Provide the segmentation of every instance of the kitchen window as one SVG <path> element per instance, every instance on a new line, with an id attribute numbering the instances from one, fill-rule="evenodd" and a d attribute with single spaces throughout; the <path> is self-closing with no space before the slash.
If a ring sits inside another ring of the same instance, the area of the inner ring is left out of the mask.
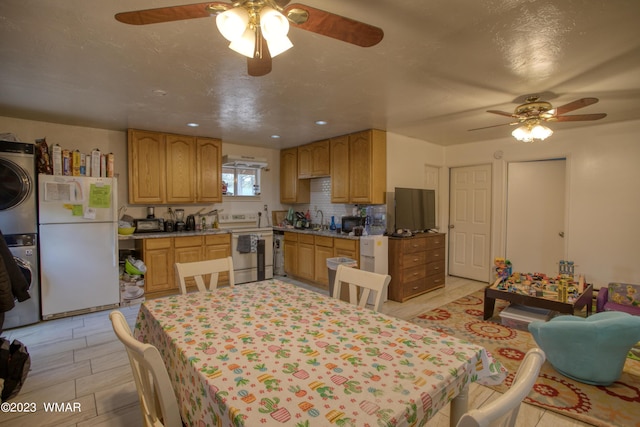
<path id="1" fill-rule="evenodd" d="M 225 196 L 260 196 L 261 172 L 261 168 L 257 168 L 242 166 L 235 166 L 223 165 L 222 170 L 222 194 Z"/>

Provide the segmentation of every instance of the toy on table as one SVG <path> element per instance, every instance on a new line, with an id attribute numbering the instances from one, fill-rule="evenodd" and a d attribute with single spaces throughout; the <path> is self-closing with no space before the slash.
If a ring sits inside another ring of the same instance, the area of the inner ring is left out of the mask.
<path id="1" fill-rule="evenodd" d="M 512 265 L 510 261 L 503 258 L 494 258 L 494 262 L 496 274 L 496 278 L 504 280 L 508 279 L 512 273 Z"/>

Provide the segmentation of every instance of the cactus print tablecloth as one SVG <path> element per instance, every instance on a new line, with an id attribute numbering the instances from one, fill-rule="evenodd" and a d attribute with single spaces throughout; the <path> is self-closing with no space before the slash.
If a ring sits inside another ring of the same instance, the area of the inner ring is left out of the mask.
<path id="1" fill-rule="evenodd" d="M 269 280 L 204 292 L 148 300 L 141 306 L 134 334 L 139 340 L 156 345 L 162 354 L 177 395 L 184 423 L 195 426 L 403 426 L 422 425 L 473 381 L 488 385 L 502 383 L 507 371 L 484 348 L 453 337 L 276 280 Z"/>

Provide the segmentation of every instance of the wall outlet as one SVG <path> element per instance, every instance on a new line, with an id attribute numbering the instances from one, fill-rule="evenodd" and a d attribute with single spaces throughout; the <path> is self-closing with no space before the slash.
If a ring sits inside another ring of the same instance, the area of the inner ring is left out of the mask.
<path id="1" fill-rule="evenodd" d="M 268 205 L 266 204 L 264 204 L 264 208 L 263 208 L 266 213 L 268 210 Z"/>

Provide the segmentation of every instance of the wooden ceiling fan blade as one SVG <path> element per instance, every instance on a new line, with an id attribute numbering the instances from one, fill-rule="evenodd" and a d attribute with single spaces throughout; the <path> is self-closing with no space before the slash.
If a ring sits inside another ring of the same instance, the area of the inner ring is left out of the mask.
<path id="1" fill-rule="evenodd" d="M 256 77 L 263 76 L 270 73 L 272 70 L 272 58 L 266 41 L 258 29 L 256 36 L 256 46 L 255 53 L 253 58 L 247 58 L 247 63 L 248 75 Z"/>
<path id="2" fill-rule="evenodd" d="M 571 121 L 587 121 L 598 120 L 603 118 L 608 115 L 605 113 L 596 113 L 594 114 L 573 115 L 565 116 L 557 116 L 553 118 L 549 119 L 549 121 L 556 121 L 560 122 Z"/>
<path id="3" fill-rule="evenodd" d="M 519 116 L 517 116 L 512 113 L 510 113 L 498 110 L 487 110 L 487 112 L 504 116 L 509 117 L 516 118 Z"/>
<path id="4" fill-rule="evenodd" d="M 143 25 L 183 20 L 208 17 L 214 14 L 211 10 L 206 7 L 213 6 L 213 10 L 222 11 L 233 7 L 232 4 L 220 2 L 206 2 L 186 5 L 182 5 L 126 12 L 122 12 L 115 15 L 116 20 L 127 24 L 136 25 Z"/>
<path id="5" fill-rule="evenodd" d="M 582 98 L 559 107 L 555 108 L 555 114 L 558 116 L 575 110 L 581 108 L 597 103 L 599 101 L 598 98 Z"/>
<path id="6" fill-rule="evenodd" d="M 348 18 L 325 11 L 301 4 L 291 4 L 284 9 L 284 13 L 289 19 L 292 26 L 305 30 L 326 36 L 363 47 L 370 47 L 380 42 L 384 35 L 383 29 Z"/>
<path id="7" fill-rule="evenodd" d="M 521 123 L 519 122 L 513 122 L 511 123 L 506 123 L 495 125 L 483 127 L 478 128 L 468 129 L 468 131 L 474 131 L 479 130 L 492 128 L 510 125 L 511 126 L 516 125 Z"/>

